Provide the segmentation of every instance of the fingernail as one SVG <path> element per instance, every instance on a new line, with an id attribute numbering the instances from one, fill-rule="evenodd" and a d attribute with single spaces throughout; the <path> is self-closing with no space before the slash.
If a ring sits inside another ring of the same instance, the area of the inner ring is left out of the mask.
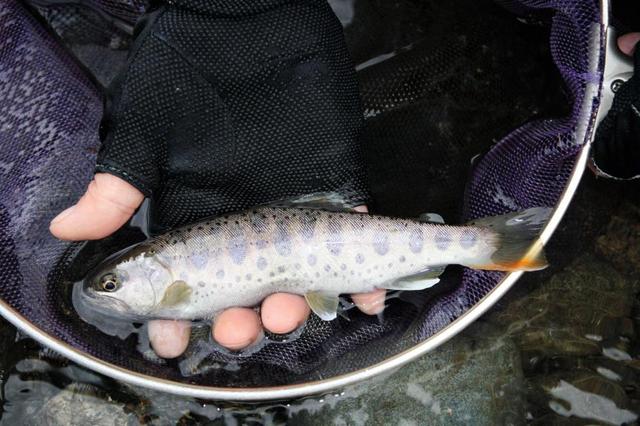
<path id="1" fill-rule="evenodd" d="M 73 206 L 68 208 L 63 211 L 56 216 L 51 222 L 51 224 L 54 224 L 62 221 L 70 215 L 74 210 L 76 206 L 75 205 Z"/>

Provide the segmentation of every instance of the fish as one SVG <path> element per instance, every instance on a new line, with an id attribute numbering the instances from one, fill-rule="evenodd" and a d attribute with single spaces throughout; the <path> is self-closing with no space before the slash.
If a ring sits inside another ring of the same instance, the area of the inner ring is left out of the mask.
<path id="1" fill-rule="evenodd" d="M 382 216 L 303 202 L 296 204 L 264 206 L 238 213 L 203 220 L 151 238 L 111 256 L 80 281 L 80 302 L 101 312 L 135 320 L 165 319 L 202 320 L 214 318 L 217 313 L 227 308 L 256 306 L 270 293 L 285 292 L 304 296 L 313 312 L 325 321 L 336 319 L 340 294 L 362 293 L 380 289 L 412 291 L 426 289 L 436 285 L 446 266 L 456 264 L 476 269 L 507 271 L 531 271 L 546 268 L 547 262 L 538 236 L 550 214 L 550 209 L 542 207 L 476 220 L 460 226 L 445 225 L 438 215 L 427 214 L 415 219 Z"/>

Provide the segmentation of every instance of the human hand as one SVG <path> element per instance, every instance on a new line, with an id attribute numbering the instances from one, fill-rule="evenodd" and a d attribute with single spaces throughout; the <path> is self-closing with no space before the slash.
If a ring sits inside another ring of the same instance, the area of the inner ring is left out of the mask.
<path id="1" fill-rule="evenodd" d="M 69 240 L 98 239 L 110 235 L 129 220 L 146 195 L 151 201 L 151 221 L 155 228 L 172 228 L 208 216 L 245 209 L 274 200 L 318 192 L 338 191 L 356 205 L 366 200 L 366 187 L 359 143 L 363 117 L 354 66 L 349 57 L 340 24 L 326 2 L 285 2 L 270 0 L 254 0 L 250 2 L 197 2 L 174 0 L 169 4 L 161 4 L 141 21 L 128 63 L 110 91 L 102 128 L 102 146 L 97 159 L 96 175 L 81 200 L 52 221 L 51 232 L 59 238 Z M 262 303 L 259 316 L 253 309 L 241 307 L 228 309 L 216 317 L 211 330 L 215 341 L 232 350 L 244 349 L 261 337 L 262 326 L 278 335 L 293 331 L 305 321 L 311 312 L 303 297 L 281 293 L 268 296 Z M 189 342 L 189 322 L 158 320 L 149 322 L 149 337 L 156 354 L 167 359 L 181 355 Z M 354 301 L 364 313 L 374 314 L 382 311 L 386 292 L 382 290 L 353 296 Z"/>
<path id="2" fill-rule="evenodd" d="M 640 68 L 640 56 L 637 51 L 636 45 L 640 42 L 640 33 L 635 32 L 620 36 L 617 41 L 618 47 L 624 54 L 634 57 L 635 75 L 617 88 L 611 107 L 599 125 L 592 146 L 590 168 L 596 175 L 619 179 L 640 179 L 640 145 L 636 142 L 640 131 L 640 118 L 637 111 L 640 106 L 640 76 L 636 74 Z"/>
<path id="3" fill-rule="evenodd" d="M 143 194 L 129 183 L 113 175 L 98 173 L 90 183 L 86 192 L 76 204 L 63 212 L 52 221 L 50 228 L 53 235 L 64 240 L 82 240 L 103 238 L 114 232 L 127 222 L 144 199 Z M 304 298 L 300 296 L 286 293 L 277 293 L 267 297 L 262 303 L 259 316 L 254 309 L 240 307 L 228 309 L 218 315 L 212 325 L 213 338 L 221 345 L 231 350 L 239 350 L 256 343 L 262 334 L 262 327 L 275 334 L 284 334 L 292 332 L 305 322 L 310 314 L 310 310 Z M 182 354 L 188 345 L 190 330 L 190 323 L 186 321 L 154 320 L 149 323 L 148 330 L 150 342 L 158 356 L 165 358 L 173 358 Z M 377 290 L 370 293 L 352 295 L 353 302 L 364 312 L 371 315 L 381 312 L 384 307 L 385 290 Z M 367 212 L 366 205 L 355 208 L 361 212 Z"/>
<path id="4" fill-rule="evenodd" d="M 617 41 L 619 49 L 624 53 L 630 56 L 632 56 L 635 50 L 635 47 L 638 42 L 640 42 L 640 33 L 629 33 L 619 37 Z"/>

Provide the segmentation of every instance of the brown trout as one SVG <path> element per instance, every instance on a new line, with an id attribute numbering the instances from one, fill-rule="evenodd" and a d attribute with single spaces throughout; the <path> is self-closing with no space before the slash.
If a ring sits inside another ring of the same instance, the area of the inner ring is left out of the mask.
<path id="1" fill-rule="evenodd" d="M 537 270 L 546 267 L 546 261 L 537 237 L 549 215 L 549 208 L 534 208 L 521 212 L 477 220 L 464 226 L 452 226 L 415 220 L 303 207 L 262 207 L 238 214 L 215 218 L 180 228 L 138 244 L 109 258 L 82 282 L 81 301 L 102 312 L 139 319 L 209 319 L 221 310 L 236 306 L 255 306 L 270 293 L 283 292 L 304 295 L 313 311 L 324 320 L 335 319 L 339 294 L 368 292 L 378 288 L 400 290 L 421 290 L 435 285 L 446 265 L 457 264 L 478 269 L 511 271 L 516 270 Z"/>

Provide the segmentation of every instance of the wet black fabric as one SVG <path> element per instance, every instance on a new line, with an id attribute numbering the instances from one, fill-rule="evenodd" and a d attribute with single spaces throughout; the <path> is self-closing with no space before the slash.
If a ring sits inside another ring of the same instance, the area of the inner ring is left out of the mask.
<path id="1" fill-rule="evenodd" d="M 634 76 L 622 85 L 616 93 L 611 109 L 598 128 L 594 142 L 592 154 L 594 163 L 600 171 L 609 176 L 620 179 L 629 179 L 640 178 L 640 46 L 636 46 L 634 58 Z"/>
<path id="2" fill-rule="evenodd" d="M 168 4 L 160 4 L 138 24 L 136 39 L 127 66 L 111 87 L 102 128 L 103 144 L 98 157 L 97 171 L 112 173 L 127 180 L 152 199 L 151 217 L 155 230 L 279 199 L 313 192 L 338 191 L 354 204 L 366 202 L 366 186 L 359 142 L 363 118 L 354 67 L 347 51 L 340 23 L 325 0 L 284 1 L 280 0 L 238 1 L 173 0 Z"/>

